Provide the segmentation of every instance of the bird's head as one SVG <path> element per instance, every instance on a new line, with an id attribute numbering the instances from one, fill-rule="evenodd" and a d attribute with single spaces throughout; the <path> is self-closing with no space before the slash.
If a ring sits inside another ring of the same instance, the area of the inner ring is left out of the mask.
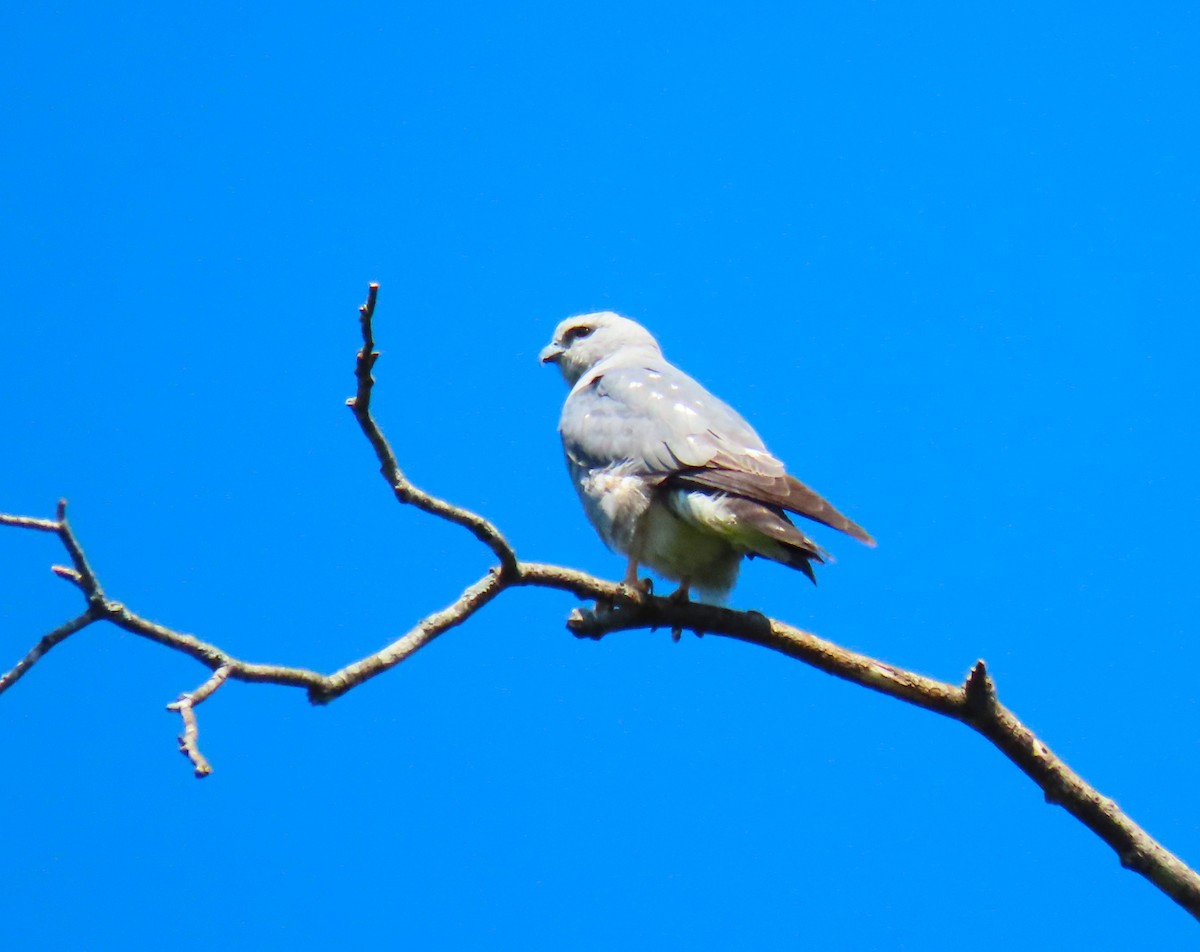
<path id="1" fill-rule="evenodd" d="M 659 346 L 651 334 L 636 322 L 612 312 L 598 312 L 567 318 L 557 326 L 552 341 L 539 353 L 540 362 L 556 364 L 569 385 L 573 386 L 579 378 L 597 364 L 616 353 L 627 349 L 649 351 L 656 356 L 662 355 Z"/>

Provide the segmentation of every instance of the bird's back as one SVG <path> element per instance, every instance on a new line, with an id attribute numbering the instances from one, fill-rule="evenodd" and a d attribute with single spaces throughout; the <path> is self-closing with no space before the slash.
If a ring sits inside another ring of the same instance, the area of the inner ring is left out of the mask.
<path id="1" fill-rule="evenodd" d="M 742 460 L 755 468 L 782 474 L 783 466 L 771 456 L 756 432 L 734 409 L 659 355 L 615 353 L 578 380 L 564 405 L 560 428 L 567 454 L 580 465 L 598 466 L 625 460 L 644 465 L 643 473 L 670 473 L 683 468 L 705 466 L 722 454 Z"/>

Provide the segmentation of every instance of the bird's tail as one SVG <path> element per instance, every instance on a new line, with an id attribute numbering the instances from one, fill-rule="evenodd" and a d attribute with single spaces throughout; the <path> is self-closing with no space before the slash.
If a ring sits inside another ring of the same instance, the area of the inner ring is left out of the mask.
<path id="1" fill-rule="evenodd" d="M 815 584 L 817 580 L 811 563 L 825 563 L 829 557 L 823 549 L 796 527 L 782 510 L 745 500 L 732 500 L 739 511 L 739 517 L 752 531 L 745 534 L 745 546 L 748 556 L 766 558 L 802 572 Z"/>
<path id="2" fill-rule="evenodd" d="M 821 496 L 791 476 L 754 473 L 745 470 L 716 467 L 700 467 L 682 471 L 674 476 L 673 483 L 681 487 L 706 488 L 723 492 L 773 508 L 789 511 L 837 529 L 873 547 L 876 543 L 869 533 L 856 523 L 846 517 Z"/>
<path id="3" fill-rule="evenodd" d="M 816 580 L 811 563 L 823 563 L 830 557 L 824 550 L 795 526 L 782 509 L 733 495 L 677 490 L 668 495 L 669 506 L 679 517 L 725 537 L 729 543 L 750 557 L 766 558 L 802 572 L 815 584 Z"/>

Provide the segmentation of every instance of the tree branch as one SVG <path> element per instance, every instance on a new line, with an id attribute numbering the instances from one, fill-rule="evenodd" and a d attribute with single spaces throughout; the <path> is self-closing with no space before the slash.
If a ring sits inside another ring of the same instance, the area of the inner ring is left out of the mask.
<path id="1" fill-rule="evenodd" d="M 427 513 L 464 527 L 492 550 L 500 562 L 502 573 L 507 576 L 515 572 L 517 559 L 509 543 L 491 522 L 476 514 L 426 493 L 412 484 L 402 472 L 392 449 L 371 414 L 370 402 L 374 381 L 372 371 L 379 354 L 374 348 L 373 319 L 379 285 L 373 282 L 369 287 L 367 300 L 360 308 L 360 321 L 363 343 L 356 360 L 357 393 L 346 402 L 375 452 L 381 467 L 381 473 L 392 488 L 396 498 L 401 503 L 410 504 Z"/>
<path id="2" fill-rule="evenodd" d="M 90 609 L 60 626 L 41 638 L 12 669 L 0 676 L 0 695 L 14 684 L 51 649 L 71 635 L 82 629 L 96 620 Z"/>
<path id="3" fill-rule="evenodd" d="M 180 751 L 193 763 L 194 775 L 198 778 L 202 778 L 212 773 L 212 768 L 208 761 L 200 751 L 197 745 L 199 730 L 194 708 L 210 696 L 228 677 L 230 670 L 229 666 L 221 666 L 194 692 L 182 694 L 175 702 L 167 705 L 167 710 L 177 710 L 181 715 L 184 727 L 183 733 L 178 738 Z"/>
<path id="4" fill-rule="evenodd" d="M 942 682 L 846 649 L 810 633 L 757 613 L 644 595 L 568 567 L 520 561 L 502 533 L 488 519 L 419 490 L 401 471 L 391 448 L 371 413 L 372 370 L 377 359 L 372 328 L 378 285 L 372 284 L 360 314 L 363 344 L 356 363 L 357 392 L 348 403 L 379 460 L 381 471 L 397 500 L 467 529 L 497 557 L 499 564 L 470 586 L 451 604 L 428 615 L 387 646 L 326 676 L 306 668 L 245 662 L 217 646 L 150 621 L 107 598 L 67 520 L 65 500 L 59 503 L 55 520 L 0 514 L 0 525 L 57 534 L 73 565 L 52 570 L 79 588 L 86 602 L 86 611 L 42 637 L 12 669 L 0 676 L 0 694 L 7 690 L 55 646 L 94 622 L 103 621 L 192 657 L 214 673 L 196 691 L 182 695 L 167 707 L 180 713 L 184 727 L 178 743 L 200 778 L 212 770 L 199 748 L 195 709 L 227 679 L 305 688 L 312 703 L 325 704 L 395 666 L 445 632 L 462 624 L 510 587 L 554 588 L 597 603 L 593 609 L 576 608 L 566 624 L 577 637 L 599 639 L 612 632 L 660 627 L 723 636 L 774 650 L 846 681 L 961 722 L 986 738 L 1041 788 L 1048 802 L 1060 804 L 1115 850 L 1123 866 L 1138 872 L 1200 920 L 1200 877 L 1067 766 L 1001 702 L 983 660 L 976 662 L 962 685 Z"/>

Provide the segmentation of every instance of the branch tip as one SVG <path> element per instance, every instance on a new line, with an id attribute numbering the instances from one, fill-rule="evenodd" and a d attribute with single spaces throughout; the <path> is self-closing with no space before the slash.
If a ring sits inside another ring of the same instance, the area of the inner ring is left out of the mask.
<path id="1" fill-rule="evenodd" d="M 968 708 L 977 713 L 983 713 L 992 710 L 997 703 L 996 691 L 994 683 L 988 671 L 984 659 L 979 659 L 969 673 L 963 686 L 965 701 Z"/>
<path id="2" fill-rule="evenodd" d="M 602 636 L 602 632 L 598 633 L 594 627 L 596 620 L 596 611 L 576 606 L 569 614 L 566 621 L 566 627 L 575 637 L 580 639 L 599 640 Z"/>
<path id="3" fill-rule="evenodd" d="M 360 313 L 365 317 L 369 317 L 374 310 L 380 285 L 378 282 L 370 282 L 368 286 L 368 294 L 366 302 L 360 306 Z"/>
<path id="4" fill-rule="evenodd" d="M 56 564 L 51 566 L 51 572 L 57 576 L 78 586 L 82 587 L 83 583 L 82 575 L 76 570 L 66 566 Z"/>

